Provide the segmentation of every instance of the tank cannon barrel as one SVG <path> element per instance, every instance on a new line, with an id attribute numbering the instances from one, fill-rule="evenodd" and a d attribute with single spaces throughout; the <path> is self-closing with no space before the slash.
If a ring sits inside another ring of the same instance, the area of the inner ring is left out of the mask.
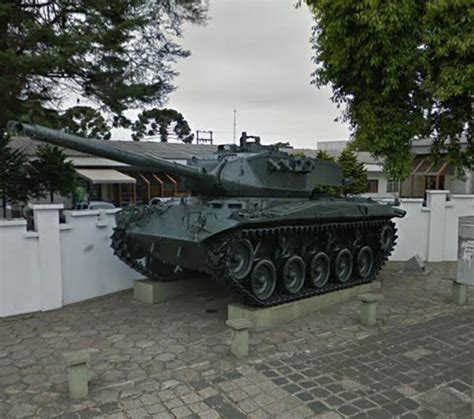
<path id="1" fill-rule="evenodd" d="M 15 121 L 11 121 L 7 124 L 9 130 L 47 143 L 124 163 L 129 165 L 168 172 L 195 181 L 202 182 L 203 186 L 213 187 L 219 183 L 218 177 L 214 174 L 208 172 L 204 167 L 194 167 L 178 163 L 165 160 L 150 153 L 141 154 L 122 150 L 114 146 L 112 142 L 100 140 L 87 139 L 79 136 L 56 130 L 33 124 L 26 124 Z"/>

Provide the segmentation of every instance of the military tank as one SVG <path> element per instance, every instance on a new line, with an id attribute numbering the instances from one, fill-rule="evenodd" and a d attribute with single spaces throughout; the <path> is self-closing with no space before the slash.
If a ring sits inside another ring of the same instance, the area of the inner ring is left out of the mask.
<path id="1" fill-rule="evenodd" d="M 190 193 L 189 197 L 174 199 L 155 206 L 132 206 L 117 213 L 111 245 L 116 255 L 125 263 L 147 277 L 159 281 L 174 281 L 189 271 L 204 272 L 225 283 L 242 303 L 255 306 L 272 306 L 373 281 L 394 248 L 397 238 L 395 224 L 390 220 L 406 215 L 402 209 L 366 198 L 354 197 L 343 198 L 315 192 L 316 187 L 337 187 L 345 184 L 341 167 L 335 163 L 287 154 L 274 146 L 262 145 L 259 137 L 242 134 L 239 145 L 219 145 L 216 152 L 204 158 L 192 158 L 186 165 L 164 160 L 153 154 L 125 152 L 114 146 L 113 141 L 92 140 L 35 125 L 11 122 L 9 128 L 30 137 L 53 144 L 147 169 L 157 170 L 180 176 Z"/>

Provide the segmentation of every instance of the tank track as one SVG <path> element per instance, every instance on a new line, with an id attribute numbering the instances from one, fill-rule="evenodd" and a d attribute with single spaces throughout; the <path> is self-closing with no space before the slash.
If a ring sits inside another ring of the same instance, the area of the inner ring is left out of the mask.
<path id="1" fill-rule="evenodd" d="M 291 225 L 270 227 L 242 229 L 223 234 L 217 240 L 213 240 L 208 245 L 209 274 L 217 281 L 229 286 L 235 299 L 242 304 L 252 306 L 268 307 L 283 304 L 318 295 L 323 294 L 372 282 L 391 254 L 396 244 L 396 231 L 395 224 L 388 220 L 379 220 L 344 223 L 335 223 L 308 225 Z M 354 276 L 348 281 L 344 283 L 330 281 L 322 288 L 315 289 L 309 288 L 303 288 L 299 293 L 291 295 L 277 292 L 267 300 L 263 301 L 255 297 L 247 287 L 246 281 L 239 281 L 230 276 L 226 270 L 229 253 L 228 249 L 234 241 L 241 239 L 249 239 L 258 240 L 263 238 L 277 240 L 280 235 L 305 236 L 322 234 L 324 236 L 342 234 L 354 231 L 358 229 L 369 231 L 378 236 L 380 230 L 387 225 L 393 228 L 394 234 L 394 240 L 391 248 L 384 252 L 380 247 L 374 255 L 374 268 L 371 275 L 367 278 L 361 279 Z M 112 247 L 116 256 L 133 269 L 150 279 L 165 282 L 171 282 L 179 278 L 179 275 L 161 275 L 155 271 L 148 269 L 143 260 L 134 258 L 127 242 L 125 229 L 115 228 L 112 237 Z"/>
<path id="2" fill-rule="evenodd" d="M 239 302 L 245 305 L 264 307 L 279 305 L 318 295 L 323 294 L 372 282 L 391 254 L 395 246 L 397 238 L 395 224 L 388 220 L 380 220 L 376 221 L 366 221 L 346 223 L 338 223 L 307 225 L 291 225 L 274 227 L 243 229 L 223 236 L 209 247 L 209 258 L 212 276 L 219 281 L 223 281 L 231 287 L 233 294 Z M 317 289 L 305 287 L 299 292 L 293 295 L 276 292 L 267 300 L 263 301 L 254 296 L 252 292 L 246 287 L 246 281 L 240 281 L 235 279 L 226 272 L 227 259 L 229 254 L 228 249 L 234 240 L 245 239 L 253 239 L 270 238 L 277 242 L 279 234 L 295 235 L 303 239 L 303 235 L 315 235 L 342 234 L 362 229 L 378 236 L 385 225 L 392 227 L 394 234 L 394 238 L 391 248 L 384 251 L 380 248 L 376 249 L 374 256 L 374 267 L 369 278 L 359 279 L 353 273 L 351 279 L 344 283 L 330 281 L 322 288 Z"/>
<path id="3" fill-rule="evenodd" d="M 148 269 L 142 258 L 141 259 L 133 257 L 132 252 L 126 239 L 126 233 L 124 229 L 119 228 L 115 228 L 111 238 L 111 246 L 114 251 L 114 254 L 124 263 L 139 273 L 150 279 L 163 282 L 171 282 L 183 277 L 179 273 L 174 275 L 167 272 L 161 275 L 155 271 Z"/>

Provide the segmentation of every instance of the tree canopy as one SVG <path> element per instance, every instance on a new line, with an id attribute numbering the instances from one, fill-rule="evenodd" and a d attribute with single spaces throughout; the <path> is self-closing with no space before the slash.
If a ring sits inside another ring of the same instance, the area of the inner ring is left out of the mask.
<path id="1" fill-rule="evenodd" d="M 72 193 L 76 184 L 76 172 L 73 163 L 66 160 L 67 157 L 62 149 L 48 144 L 43 144 L 38 147 L 35 159 L 30 162 L 30 168 L 31 178 L 38 182 L 38 189 L 34 195 L 38 197 L 43 197 L 48 193 L 51 203 L 53 203 L 55 193 L 66 196 Z"/>
<path id="2" fill-rule="evenodd" d="M 168 109 L 152 109 L 144 111 L 138 115 L 138 119 L 131 126 L 133 132 L 132 137 L 133 141 L 138 141 L 148 136 L 159 136 L 162 142 L 168 142 L 169 132 L 171 129 L 178 139 L 186 143 L 191 143 L 193 139 L 193 135 L 187 121 L 186 121 L 181 113 L 173 109 Z"/>
<path id="3" fill-rule="evenodd" d="M 24 152 L 17 149 L 15 150 L 8 146 L 8 138 L 0 138 L 0 202 L 2 209 L 2 214 L 5 218 L 7 214 L 7 205 L 14 205 L 18 203 L 26 201 L 33 185 L 30 179 L 27 167 L 28 159 Z"/>
<path id="4" fill-rule="evenodd" d="M 201 0 L 123 0 L 119 1 L 63 0 L 40 1 L 36 0 L 5 0 L 0 3 L 0 101 L 2 108 L 0 115 L 0 131 L 4 130 L 8 120 L 15 119 L 44 124 L 58 128 L 66 126 L 64 119 L 78 116 L 78 111 L 63 114 L 72 96 L 110 114 L 116 127 L 131 124 L 123 114 L 128 109 L 151 106 L 161 106 L 174 87 L 172 82 L 176 73 L 172 65 L 179 59 L 190 54 L 177 43 L 184 22 L 203 22 L 206 10 Z"/>
<path id="5" fill-rule="evenodd" d="M 362 163 L 358 162 L 357 156 L 351 147 L 346 147 L 339 156 L 337 162 L 342 166 L 343 172 L 343 177 L 350 180 L 352 183 L 342 186 L 342 192 L 345 196 L 349 194 L 356 195 L 367 192 L 368 182 L 367 171 Z"/>
<path id="6" fill-rule="evenodd" d="M 353 136 L 358 147 L 385 159 L 385 168 L 394 179 L 408 176 L 412 160 L 410 149 L 413 139 L 429 137 L 434 138 L 433 151 L 435 157 L 447 153 L 448 160 L 460 169 L 474 167 L 473 117 L 474 74 L 474 8 L 471 1 L 464 0 L 306 0 L 316 19 L 313 41 L 315 52 L 314 82 L 319 86 L 332 86 L 333 100 L 339 105 L 346 105 L 341 118 L 350 122 Z M 461 146 L 461 138 L 466 144 Z"/>

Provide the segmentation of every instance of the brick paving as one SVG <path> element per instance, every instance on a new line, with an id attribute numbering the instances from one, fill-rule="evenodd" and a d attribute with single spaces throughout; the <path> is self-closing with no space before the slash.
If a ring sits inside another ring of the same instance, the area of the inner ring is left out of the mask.
<path id="1" fill-rule="evenodd" d="M 474 291 L 470 289 L 470 302 L 462 308 L 449 302 L 450 287 L 455 271 L 453 264 L 432 265 L 428 277 L 402 277 L 392 263 L 381 275 L 383 300 L 379 305 L 379 321 L 375 327 L 367 328 L 358 324 L 359 302 L 356 298 L 340 306 L 317 312 L 274 330 L 251 334 L 250 357 L 239 361 L 229 354 L 230 331 L 225 327 L 226 307 L 229 302 L 224 290 L 203 291 L 154 306 L 134 302 L 130 292 L 123 293 L 73 305 L 54 311 L 0 320 L 0 418 L 45 417 L 81 418 L 105 417 L 110 418 L 180 417 L 197 418 L 365 418 L 471 418 L 471 380 L 474 361 Z M 80 402 L 68 400 L 63 352 L 85 348 L 91 351 L 90 397 Z"/>

